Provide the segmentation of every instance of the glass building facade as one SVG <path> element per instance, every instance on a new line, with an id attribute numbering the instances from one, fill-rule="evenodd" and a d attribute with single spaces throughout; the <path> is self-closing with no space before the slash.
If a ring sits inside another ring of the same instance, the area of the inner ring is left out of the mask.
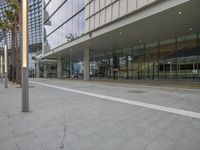
<path id="1" fill-rule="evenodd" d="M 42 31 L 43 27 L 42 20 L 42 0 L 28 0 L 29 9 L 28 16 L 28 39 L 29 57 L 29 72 L 30 76 L 35 76 L 35 63 L 33 59 L 31 58 L 35 57 L 35 53 L 42 50 Z M 7 35 L 8 51 L 8 59 L 10 63 L 11 61 L 11 56 L 10 58 L 12 47 L 12 35 L 11 31 L 8 31 L 6 37 Z M 2 2 L 4 3 L 0 3 L 0 20 L 3 20 L 4 18 L 3 14 L 5 10 L 9 9 L 8 4 L 7 6 L 6 2 Z M 4 45 L 4 40 L 3 34 L 0 33 L 0 47 L 3 47 Z M 19 34 L 18 36 L 18 46 L 19 44 Z M 20 48 L 19 50 L 19 55 L 20 53 Z"/>
<path id="2" fill-rule="evenodd" d="M 3 14 L 5 10 L 8 10 L 9 9 L 8 5 L 4 2 L 0 3 L 0 20 L 2 21 L 4 18 L 4 14 Z M 3 35 L 4 37 L 2 29 L 0 29 L 0 47 L 3 47 L 4 43 L 3 39 L 4 39 Z M 11 33 L 7 34 L 7 36 L 8 48 L 12 47 L 11 46 Z"/>
<path id="3" fill-rule="evenodd" d="M 29 52 L 32 53 L 36 52 L 42 49 L 42 0 L 29 0 L 28 3 L 29 7 L 28 18 L 28 28 L 29 46 Z M 0 3 L 0 19 L 3 20 L 3 14 L 6 9 L 9 9 L 8 5 L 4 2 L 2 3 Z M 7 35 L 8 44 L 8 48 L 11 48 L 12 43 L 11 32 L 8 32 Z M 3 47 L 4 44 L 2 40 L 0 42 L 0 47 Z"/>
<path id="4" fill-rule="evenodd" d="M 94 78 L 110 78 L 119 79 L 117 78 L 126 79 L 143 79 L 156 80 L 160 79 L 175 80 L 200 80 L 200 33 L 190 35 L 181 37 L 177 37 L 161 41 L 156 41 L 152 43 L 144 43 L 140 41 L 137 46 L 116 50 L 109 50 L 104 53 L 100 53 L 97 55 L 90 55 L 90 76 Z"/>
<path id="5" fill-rule="evenodd" d="M 161 41 L 156 41 L 151 43 L 147 43 L 139 42 L 138 45 L 121 49 L 109 49 L 105 52 L 94 53 L 90 53 L 90 79 L 98 79 L 102 78 L 111 79 L 121 79 L 154 80 L 181 80 L 196 81 L 200 81 L 200 34 L 197 33 L 186 36 L 176 37 L 172 39 L 168 39 Z M 83 78 L 83 65 L 83 59 L 74 56 L 70 63 L 70 57 L 62 57 L 61 68 L 61 78 L 70 78 L 70 71 L 72 72 L 72 78 Z M 50 77 L 51 72 L 54 72 L 54 77 L 56 77 L 56 70 L 49 70 L 48 75 Z M 56 66 L 56 61 L 53 65 Z M 70 65 L 73 67 L 70 69 Z"/>
<path id="6" fill-rule="evenodd" d="M 42 26 L 43 28 L 42 21 L 42 0 L 29 0 L 29 4 L 28 2 L 29 8 L 28 20 L 28 24 L 29 46 L 29 51 L 30 53 L 34 53 L 39 51 L 42 50 Z"/>
<path id="7" fill-rule="evenodd" d="M 200 35 L 198 25 L 199 19 L 189 20 L 187 24 L 181 18 L 188 17 L 191 11 L 195 18 L 196 11 L 190 9 L 199 2 L 195 1 L 185 2 L 178 4 L 174 1 L 139 0 L 61 0 L 57 1 L 45 0 L 45 10 L 47 14 L 45 18 L 45 36 L 44 53 L 51 55 L 57 61 L 47 64 L 47 76 L 59 77 L 57 70 L 61 71 L 61 78 L 84 78 L 84 62 L 83 45 L 89 41 L 92 46 L 90 49 L 90 67 L 89 74 L 90 78 L 95 79 L 103 78 L 110 79 L 165 80 L 179 80 L 200 81 Z M 126 17 L 134 19 L 144 12 L 149 9 L 149 13 L 155 12 L 150 8 L 159 5 L 167 9 L 160 12 L 160 9 L 156 14 L 145 17 L 138 21 L 132 22 L 128 25 L 124 25 L 119 29 L 108 30 L 115 26 L 118 22 L 123 23 Z M 59 47 L 68 43 L 81 37 L 83 35 L 90 37 L 81 44 L 77 42 L 73 47 L 73 56 L 70 56 L 71 47 L 60 51 Z M 157 26 L 158 30 L 154 27 L 157 36 L 152 35 L 152 39 L 147 39 L 144 34 L 152 34 L 150 26 Z M 168 22 L 161 24 L 165 17 L 172 17 L 172 23 L 168 25 Z M 122 34 L 123 40 L 118 37 L 112 37 L 119 34 L 121 29 L 126 31 L 127 35 Z M 147 33 L 138 30 L 134 27 L 138 27 L 142 25 Z M 58 50 L 61 55 L 53 54 L 50 51 Z M 174 7 L 168 7 L 167 2 L 174 3 Z M 59 69 L 57 63 L 61 58 L 61 68 Z M 103 31 L 105 26 L 106 33 L 98 33 L 99 30 Z M 114 45 L 116 41 L 120 42 L 115 45 L 123 45 L 118 48 Z M 170 29 L 160 34 L 161 29 Z M 156 22 L 151 22 L 151 16 Z M 143 25 L 143 22 L 152 24 Z M 77 53 L 74 47 L 78 47 Z M 180 31 L 176 26 L 181 27 Z M 97 40 L 102 38 L 102 42 Z M 126 27 L 131 31 L 127 31 Z M 107 38 L 108 43 L 104 38 Z M 137 34 L 135 37 L 131 36 Z M 97 43 L 99 47 L 95 46 Z M 97 37 L 92 36 L 97 35 Z"/>
<path id="8" fill-rule="evenodd" d="M 45 15 L 45 23 L 44 21 L 45 26 L 44 33 L 45 33 L 44 42 L 44 52 L 47 52 L 61 45 L 76 39 L 83 35 L 85 32 L 85 23 L 84 19 L 85 11 L 85 5 L 84 0 L 59 0 L 57 1 L 45 0 L 45 4 L 44 8 L 47 13 L 47 15 Z"/>

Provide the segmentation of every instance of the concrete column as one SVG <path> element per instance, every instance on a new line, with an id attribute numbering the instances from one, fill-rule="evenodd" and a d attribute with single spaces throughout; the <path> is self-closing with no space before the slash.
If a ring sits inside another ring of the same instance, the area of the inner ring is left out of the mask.
<path id="1" fill-rule="evenodd" d="M 61 66 L 61 58 L 59 58 L 57 62 L 57 78 L 61 79 L 61 69 L 62 71 Z"/>
<path id="2" fill-rule="evenodd" d="M 195 63 L 193 63 L 193 71 L 192 69 L 193 75 L 193 80 L 194 80 L 196 76 L 196 72 Z"/>
<path id="3" fill-rule="evenodd" d="M 72 70 L 73 72 L 72 68 L 73 64 L 72 57 L 72 53 L 70 49 L 69 63 L 70 74 L 70 78 L 72 78 Z"/>
<path id="4" fill-rule="evenodd" d="M 170 64 L 170 79 L 172 79 L 172 64 Z"/>
<path id="5" fill-rule="evenodd" d="M 90 69 L 89 54 L 89 46 L 85 46 L 84 49 L 84 57 L 83 55 L 84 59 L 83 57 L 84 65 L 84 79 L 85 81 L 89 81 L 90 76 L 89 78 Z"/>
<path id="6" fill-rule="evenodd" d="M 44 61 L 44 78 L 47 78 L 47 65 Z"/>
<path id="7" fill-rule="evenodd" d="M 40 78 L 40 60 L 37 60 L 36 65 L 36 69 L 35 67 L 36 71 L 36 78 Z"/>

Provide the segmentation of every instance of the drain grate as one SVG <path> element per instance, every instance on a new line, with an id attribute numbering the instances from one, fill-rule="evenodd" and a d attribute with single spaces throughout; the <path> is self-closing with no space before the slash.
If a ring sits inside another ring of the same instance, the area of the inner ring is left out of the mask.
<path id="1" fill-rule="evenodd" d="M 141 94 L 146 93 L 146 91 L 138 90 L 132 90 L 127 92 L 130 92 L 128 93 Z"/>

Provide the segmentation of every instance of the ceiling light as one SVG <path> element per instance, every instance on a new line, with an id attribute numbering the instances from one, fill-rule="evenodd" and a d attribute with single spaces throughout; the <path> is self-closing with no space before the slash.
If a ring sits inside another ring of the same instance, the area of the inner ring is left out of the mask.
<path id="1" fill-rule="evenodd" d="M 188 29 L 191 31 L 194 29 L 192 28 Z"/>
<path id="2" fill-rule="evenodd" d="M 183 12 L 179 11 L 178 14 L 181 15 L 182 13 Z"/>
<path id="3" fill-rule="evenodd" d="M 120 36 L 122 33 L 123 32 L 119 32 Z"/>

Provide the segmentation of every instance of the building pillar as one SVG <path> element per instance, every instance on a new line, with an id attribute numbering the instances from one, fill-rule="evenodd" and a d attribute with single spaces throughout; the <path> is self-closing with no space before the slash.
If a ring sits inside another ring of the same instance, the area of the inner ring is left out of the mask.
<path id="1" fill-rule="evenodd" d="M 62 69 L 61 68 L 61 58 L 58 58 L 57 65 L 57 78 L 61 79 L 61 73 Z"/>
<path id="2" fill-rule="evenodd" d="M 193 71 L 192 69 L 193 75 L 193 81 L 196 77 L 196 72 L 195 63 L 193 63 Z"/>
<path id="3" fill-rule="evenodd" d="M 35 67 L 36 73 L 36 78 L 40 78 L 40 60 L 37 60 L 36 65 L 36 69 Z"/>
<path id="4" fill-rule="evenodd" d="M 172 64 L 170 62 L 170 79 L 172 79 L 172 70 L 173 72 L 172 68 Z"/>
<path id="5" fill-rule="evenodd" d="M 85 46 L 84 49 L 83 62 L 84 60 L 84 79 L 85 81 L 89 81 L 89 80 L 90 76 L 89 78 L 90 73 L 90 69 L 89 54 L 89 46 Z"/>
<path id="6" fill-rule="evenodd" d="M 47 78 L 47 65 L 45 61 L 44 64 L 44 78 Z"/>
<path id="7" fill-rule="evenodd" d="M 119 62 L 117 54 L 115 53 L 115 49 L 113 49 L 113 79 L 118 79 L 119 75 Z"/>
<path id="8" fill-rule="evenodd" d="M 69 63 L 70 77 L 71 80 L 72 78 L 72 74 L 73 76 L 72 71 L 73 71 L 72 68 L 73 64 L 72 57 L 72 50 L 70 50 Z"/>
<path id="9" fill-rule="evenodd" d="M 200 56 L 198 56 L 197 63 L 197 78 L 199 81 L 200 77 Z M 197 33 L 197 45 L 199 48 L 200 44 L 200 33 Z M 199 49 L 199 51 L 200 51 L 200 50 Z"/>
<path id="10" fill-rule="evenodd" d="M 156 80 L 159 80 L 160 78 L 160 41 L 158 41 L 157 55 L 158 55 L 156 69 Z"/>

